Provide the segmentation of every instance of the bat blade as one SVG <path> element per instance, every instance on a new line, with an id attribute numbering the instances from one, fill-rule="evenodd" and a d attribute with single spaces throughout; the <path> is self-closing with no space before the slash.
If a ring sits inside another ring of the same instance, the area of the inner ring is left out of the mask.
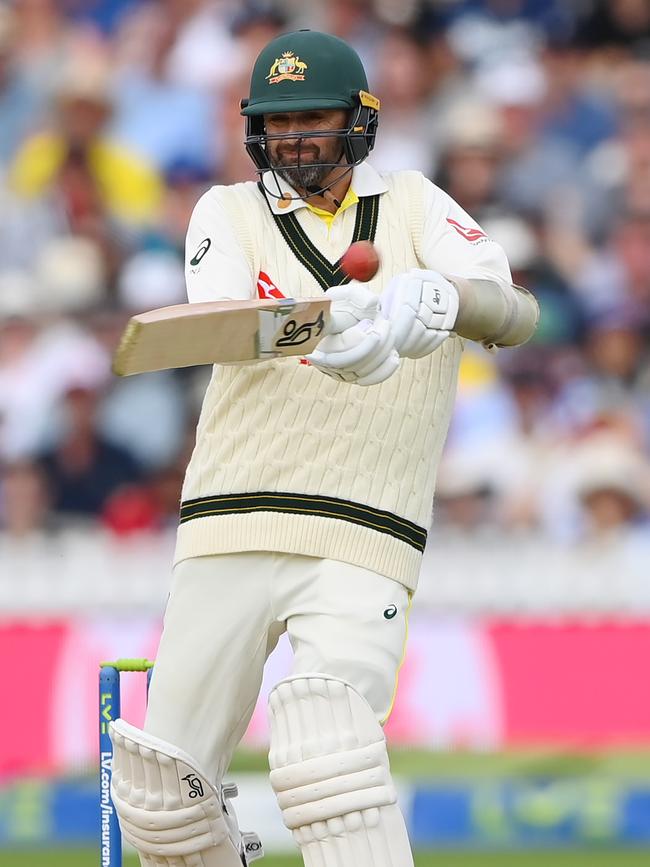
<path id="1" fill-rule="evenodd" d="M 310 353 L 325 334 L 329 318 L 330 301 L 324 298 L 299 300 L 289 299 L 238 302 L 232 301 L 177 305 L 136 315 L 128 323 L 113 357 L 113 372 L 120 377 L 159 370 L 217 363 L 230 364 Z"/>

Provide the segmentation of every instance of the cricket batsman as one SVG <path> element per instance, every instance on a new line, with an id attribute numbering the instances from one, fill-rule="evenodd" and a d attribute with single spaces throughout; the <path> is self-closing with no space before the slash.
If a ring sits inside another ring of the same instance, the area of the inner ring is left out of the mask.
<path id="1" fill-rule="evenodd" d="M 148 867 L 241 867 L 262 853 L 256 835 L 240 833 L 230 800 L 234 791 L 221 782 L 258 699 L 264 663 L 282 633 L 287 632 L 294 652 L 293 675 L 274 686 L 270 696 L 270 777 L 285 824 L 292 832 L 307 867 L 407 867 L 414 862 L 391 776 L 382 726 L 390 714 L 405 646 L 408 614 L 429 526 L 437 468 L 449 424 L 463 342 L 454 332 L 462 284 L 475 292 L 482 343 L 498 346 L 522 344 L 535 330 L 538 312 L 533 296 L 513 284 L 504 253 L 450 197 L 418 172 L 377 173 L 366 161 L 375 141 L 380 110 L 356 51 L 333 35 L 306 30 L 280 35 L 263 49 L 253 67 L 249 97 L 242 101 L 247 149 L 257 168 L 260 181 L 213 187 L 198 201 L 187 233 L 186 272 L 189 302 L 277 297 L 310 298 L 324 292 L 333 299 L 331 328 L 308 359 L 288 358 L 215 368 L 203 404 L 183 491 L 172 585 L 143 731 L 119 719 L 111 726 L 114 749 L 113 798 L 123 832 Z M 382 266 L 367 283 L 349 280 L 339 262 L 352 241 L 374 241 Z"/>

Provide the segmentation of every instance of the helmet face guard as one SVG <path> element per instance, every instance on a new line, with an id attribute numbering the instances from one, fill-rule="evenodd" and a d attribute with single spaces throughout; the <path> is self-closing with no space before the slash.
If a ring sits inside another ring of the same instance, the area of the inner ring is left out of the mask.
<path id="1" fill-rule="evenodd" d="M 350 110 L 348 114 L 349 120 L 346 128 L 332 130 L 274 134 L 267 134 L 263 115 L 247 115 L 246 120 L 245 148 L 255 165 L 259 175 L 271 171 L 279 188 L 277 173 L 278 168 L 272 165 L 268 150 L 268 143 L 277 140 L 287 141 L 294 140 L 299 144 L 305 139 L 337 139 L 341 145 L 341 155 L 343 159 L 333 163 L 308 163 L 309 168 L 324 168 L 330 170 L 340 167 L 347 168 L 350 172 L 353 167 L 365 160 L 374 146 L 378 122 L 378 108 L 362 103 L 364 95 L 357 95 L 358 105 Z M 298 148 L 298 161 L 295 165 L 283 166 L 282 169 L 300 169 L 300 151 Z M 272 196 L 281 195 L 266 189 Z M 243 99 L 242 108 L 246 107 L 247 101 Z M 291 111 L 288 105 L 286 110 Z"/>

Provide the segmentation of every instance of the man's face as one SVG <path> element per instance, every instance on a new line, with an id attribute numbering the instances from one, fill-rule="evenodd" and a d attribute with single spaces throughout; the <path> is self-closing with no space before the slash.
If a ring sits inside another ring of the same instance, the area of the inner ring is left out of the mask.
<path id="1" fill-rule="evenodd" d="M 319 133 L 347 128 L 348 123 L 347 112 L 343 110 L 315 110 L 313 111 L 277 113 L 264 116 L 267 135 L 287 137 L 270 140 L 267 144 L 267 151 L 271 165 L 283 179 L 294 187 L 305 189 L 315 186 L 320 186 L 332 170 L 332 166 L 319 164 L 337 164 L 343 156 L 343 149 L 340 140 L 335 137 L 308 137 L 313 132 Z M 289 137 L 300 133 L 305 133 L 301 138 Z"/>

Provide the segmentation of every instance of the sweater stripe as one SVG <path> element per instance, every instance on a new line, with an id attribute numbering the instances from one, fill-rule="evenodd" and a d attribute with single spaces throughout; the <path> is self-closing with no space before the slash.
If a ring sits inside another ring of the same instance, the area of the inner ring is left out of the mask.
<path id="1" fill-rule="evenodd" d="M 298 221 L 294 212 L 287 214 L 273 214 L 274 220 L 284 239 L 298 260 L 312 275 L 324 290 L 333 286 L 349 283 L 351 278 L 343 272 L 340 259 L 333 263 L 329 262 L 318 248 L 310 239 Z M 377 229 L 379 209 L 379 195 L 360 198 L 357 207 L 352 243 L 362 240 L 374 241 Z"/>
<path id="2" fill-rule="evenodd" d="M 308 515 L 342 520 L 386 534 L 406 543 L 420 552 L 424 551 L 427 535 L 426 529 L 386 511 L 350 501 L 336 498 L 275 492 L 257 492 L 206 497 L 184 501 L 181 506 L 180 524 L 199 518 L 222 515 L 261 512 L 269 512 Z"/>

